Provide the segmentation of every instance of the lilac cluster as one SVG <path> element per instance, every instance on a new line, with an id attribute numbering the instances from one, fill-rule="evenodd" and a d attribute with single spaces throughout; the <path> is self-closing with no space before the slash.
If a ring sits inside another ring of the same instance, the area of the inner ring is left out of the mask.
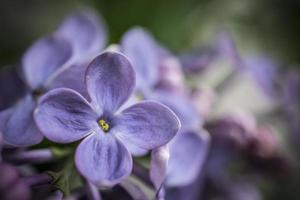
<path id="1" fill-rule="evenodd" d="M 193 49 L 177 56 L 161 44 L 145 29 L 136 26 L 125 33 L 118 44 L 107 45 L 108 32 L 104 21 L 92 11 L 84 10 L 68 16 L 54 32 L 36 41 L 23 55 L 20 67 L 9 67 L 0 73 L 0 152 L 0 199 L 46 199 L 60 199 L 64 198 L 81 199 L 164 199 L 177 200 L 218 199 L 239 200 L 263 198 L 257 183 L 267 174 L 286 175 L 290 169 L 290 162 L 272 120 L 275 116 L 284 121 L 288 119 L 287 127 L 291 138 L 295 138 L 295 146 L 299 149 L 299 97 L 300 77 L 298 71 L 283 71 L 279 63 L 269 58 L 260 56 L 241 56 L 228 32 L 220 32 L 210 44 L 201 49 Z M 234 86 L 243 86 L 245 83 L 247 87 L 242 87 L 242 105 L 231 92 L 234 91 Z M 251 96 L 253 91 L 261 98 L 257 100 Z M 246 100 L 250 101 L 250 106 L 243 106 Z M 231 171 L 235 166 L 239 170 Z M 262 104 L 255 107 L 257 102 Z"/>

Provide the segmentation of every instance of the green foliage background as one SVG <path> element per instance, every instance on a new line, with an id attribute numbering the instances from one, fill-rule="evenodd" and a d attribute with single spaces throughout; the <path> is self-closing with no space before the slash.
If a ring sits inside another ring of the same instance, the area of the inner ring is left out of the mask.
<path id="1" fill-rule="evenodd" d="M 300 1 L 294 0 L 200 0 L 77 0 L 73 1 L 69 0 L 0 0 L 0 64 L 4 65 L 16 63 L 26 48 L 37 38 L 52 31 L 69 12 L 82 7 L 92 7 L 101 13 L 107 22 L 110 34 L 110 42 L 117 42 L 123 33 L 132 26 L 140 25 L 149 29 L 157 39 L 176 52 L 184 51 L 186 49 L 204 44 L 208 42 L 220 28 L 225 28 L 231 32 L 237 42 L 239 49 L 244 53 L 256 54 L 260 53 L 272 56 L 279 60 L 281 60 L 289 66 L 297 66 L 300 62 L 300 36 Z"/>

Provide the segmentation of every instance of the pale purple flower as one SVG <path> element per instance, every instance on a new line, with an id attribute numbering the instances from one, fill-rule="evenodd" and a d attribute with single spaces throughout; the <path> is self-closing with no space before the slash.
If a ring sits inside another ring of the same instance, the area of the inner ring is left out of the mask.
<path id="1" fill-rule="evenodd" d="M 251 77 L 254 81 L 263 94 L 264 94 L 271 99 L 275 99 L 280 102 L 282 93 L 281 95 L 281 87 L 280 82 L 282 79 L 282 74 L 280 70 L 279 65 L 276 61 L 270 58 L 261 56 L 254 56 L 250 57 L 247 57 L 243 59 L 243 60 L 245 67 L 246 72 L 250 74 Z"/>
<path id="2" fill-rule="evenodd" d="M 170 92 L 183 93 L 185 92 L 185 79 L 181 64 L 179 59 L 167 49 L 161 45 L 160 44 L 158 49 L 159 57 L 159 77 L 155 87 L 156 91 L 158 89 Z"/>
<path id="3" fill-rule="evenodd" d="M 64 88 L 54 89 L 43 96 L 40 101 L 35 113 L 35 120 L 42 132 L 49 140 L 60 143 L 68 143 L 84 139 L 77 148 L 75 156 L 75 163 L 80 173 L 91 182 L 97 185 L 112 185 L 117 183 L 130 174 L 132 169 L 132 158 L 128 150 L 128 146 L 134 146 L 148 150 L 160 147 L 168 142 L 174 137 L 178 130 L 180 125 L 179 120 L 173 112 L 165 106 L 152 101 L 143 101 L 127 108 L 121 112 L 117 112 L 120 107 L 130 96 L 133 91 L 135 84 L 135 76 L 134 71 L 130 63 L 126 57 L 119 53 L 113 52 L 105 52 L 93 60 L 87 69 L 85 83 L 91 101 L 89 102 L 77 92 L 73 90 Z"/>
<path id="4" fill-rule="evenodd" d="M 214 47 L 217 52 L 218 56 L 219 57 L 223 58 L 230 62 L 230 63 L 234 69 L 239 70 L 243 69 L 245 67 L 243 61 L 243 60 L 238 50 L 235 42 L 234 39 L 230 33 L 226 31 L 222 31 L 218 33 L 215 40 L 215 47 Z"/>
<path id="5" fill-rule="evenodd" d="M 83 10 L 74 13 L 67 17 L 61 24 L 56 32 L 56 34 L 68 40 L 71 44 L 74 52 L 73 51 L 72 63 L 67 69 L 63 69 L 57 72 L 54 77 L 49 86 L 49 89 L 59 88 L 64 87 L 73 89 L 80 93 L 85 97 L 87 97 L 87 93 L 84 82 L 85 74 L 88 64 L 94 57 L 100 54 L 103 50 L 107 42 L 107 29 L 105 24 L 101 17 L 91 10 Z"/>
<path id="6" fill-rule="evenodd" d="M 106 30 L 101 18 L 98 18 L 92 11 L 84 11 L 75 13 L 67 18 L 59 27 L 57 31 L 53 34 L 42 38 L 34 43 L 25 53 L 22 59 L 22 66 L 24 77 L 28 87 L 27 94 L 12 107 L 0 113 L 0 128 L 3 132 L 5 142 L 15 146 L 28 146 L 36 144 L 42 140 L 43 136 L 37 128 L 33 119 L 33 111 L 36 105 L 36 100 L 40 95 L 49 90 L 55 88 L 67 87 L 75 90 L 87 97 L 87 93 L 84 84 L 84 76 L 90 57 L 101 52 L 106 42 Z"/>
<path id="7" fill-rule="evenodd" d="M 25 89 L 25 85 L 18 73 L 15 67 L 5 67 L 7 68 L 2 69 L 0 73 L 0 110 L 2 110 L 7 108 L 13 105 L 18 99 L 24 95 Z"/>
<path id="8" fill-rule="evenodd" d="M 169 187 L 180 186 L 185 186 L 194 182 L 200 173 L 202 169 L 205 162 L 209 147 L 210 139 L 208 133 L 203 130 L 201 131 L 188 131 L 180 133 L 171 141 L 170 146 L 170 157 L 165 184 Z"/>
<path id="9" fill-rule="evenodd" d="M 137 90 L 147 90 L 152 87 L 156 84 L 158 80 L 159 71 L 158 64 L 159 66 L 158 47 L 156 42 L 152 36 L 145 30 L 141 28 L 137 27 L 131 29 L 125 33 L 122 39 L 121 44 L 121 50 L 129 59 L 132 63 L 137 75 Z"/>
<path id="10" fill-rule="evenodd" d="M 208 151 L 210 142 L 210 138 L 206 131 L 202 130 L 202 122 L 190 99 L 182 94 L 166 92 L 167 91 L 156 91 L 150 97 L 163 103 L 172 109 L 178 116 L 182 125 L 180 132 L 168 144 L 170 151 L 170 156 L 166 171 L 162 170 L 164 166 L 160 166 L 162 162 L 154 162 L 161 154 L 152 154 L 152 170 L 160 173 L 160 175 L 153 176 L 152 181 L 157 185 L 162 184 L 158 192 L 166 187 L 168 193 L 170 187 L 184 187 L 194 182 L 202 170 Z"/>
<path id="11" fill-rule="evenodd" d="M 33 118 L 33 111 L 36 105 L 36 96 L 47 88 L 47 83 L 54 72 L 65 65 L 72 56 L 72 52 L 71 45 L 64 39 L 51 34 L 35 42 L 25 53 L 22 60 L 22 67 L 26 83 L 29 89 L 23 98 L 22 98 L 12 107 L 5 110 L 0 113 L 0 129 L 3 133 L 4 139 L 6 143 L 16 146 L 28 146 L 39 143 L 43 137 L 42 135 L 35 125 Z"/>
<path id="12" fill-rule="evenodd" d="M 215 50 L 212 48 L 204 48 L 199 50 L 197 49 L 193 50 L 183 53 L 180 57 L 180 61 L 182 65 L 183 69 L 185 73 L 190 74 L 200 73 L 206 70 L 215 60 L 217 55 Z"/>
<path id="13" fill-rule="evenodd" d="M 83 10 L 74 13 L 68 16 L 61 24 L 55 33 L 65 38 L 72 44 L 74 51 L 74 55 L 77 60 L 85 60 L 88 58 L 92 58 L 99 54 L 106 44 L 107 40 L 107 29 L 102 17 L 91 10 Z"/>

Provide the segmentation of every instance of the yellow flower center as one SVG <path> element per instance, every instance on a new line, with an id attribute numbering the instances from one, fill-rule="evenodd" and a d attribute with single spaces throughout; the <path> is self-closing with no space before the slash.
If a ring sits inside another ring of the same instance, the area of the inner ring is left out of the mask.
<path id="1" fill-rule="evenodd" d="M 109 124 L 103 119 L 100 119 L 98 122 L 99 126 L 101 127 L 104 132 L 108 132 L 110 128 Z"/>

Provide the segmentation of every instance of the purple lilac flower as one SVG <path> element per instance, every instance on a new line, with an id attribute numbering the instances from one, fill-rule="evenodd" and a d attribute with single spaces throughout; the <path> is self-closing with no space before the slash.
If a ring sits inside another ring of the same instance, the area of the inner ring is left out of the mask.
<path id="1" fill-rule="evenodd" d="M 159 166 L 153 164 L 151 168 L 156 167 L 162 171 L 156 170 L 160 172 L 160 176 L 156 175 L 152 181 L 158 185 L 158 183 L 163 184 L 158 192 L 161 196 L 160 190 L 164 191 L 164 186 L 166 187 L 167 191 L 166 195 L 169 196 L 170 188 L 187 186 L 196 180 L 202 169 L 209 147 L 210 140 L 209 136 L 202 128 L 202 122 L 190 99 L 180 93 L 172 93 L 164 91 L 154 91 L 150 99 L 152 98 L 161 102 L 170 107 L 178 116 L 182 125 L 180 132 L 175 137 L 168 145 L 170 150 L 170 158 L 169 158 L 166 172 L 164 172 L 163 167 L 159 168 Z M 151 158 L 152 162 L 156 160 L 159 154 L 152 154 L 153 158 Z"/>
<path id="2" fill-rule="evenodd" d="M 178 187 L 187 185 L 191 183 L 196 179 L 200 172 L 206 159 L 206 156 L 208 152 L 210 138 L 208 134 L 204 131 L 187 131 L 179 134 L 175 139 L 171 141 L 170 146 L 170 158 L 167 173 L 166 182 L 166 186 L 171 187 L 177 186 Z"/>
<path id="3" fill-rule="evenodd" d="M 72 14 L 64 20 L 55 33 L 65 38 L 73 45 L 75 57 L 79 60 L 83 59 L 92 58 L 99 54 L 101 50 L 105 47 L 107 40 L 107 29 L 105 24 L 101 17 L 95 13 L 91 10 L 85 10 L 76 12 Z"/>
<path id="4" fill-rule="evenodd" d="M 130 63 L 124 55 L 114 52 L 105 52 L 93 60 L 90 64 L 86 73 L 86 86 L 91 102 L 89 102 L 74 90 L 63 88 L 53 90 L 44 95 L 41 99 L 35 113 L 35 120 L 42 133 L 49 139 L 55 142 L 62 143 L 68 143 L 83 139 L 77 148 L 75 156 L 75 162 L 78 169 L 83 176 L 96 185 L 112 185 L 119 182 L 125 177 L 129 175 L 132 169 L 132 158 L 127 148 L 127 144 L 133 145 L 146 150 L 157 148 L 169 142 L 175 135 L 179 129 L 180 124 L 178 119 L 174 113 L 166 107 L 158 103 L 151 101 L 144 101 L 136 104 L 120 112 L 116 112 L 121 105 L 128 99 L 133 91 L 135 84 L 135 76 L 134 71 Z"/>
<path id="5" fill-rule="evenodd" d="M 137 76 L 137 90 L 148 90 L 148 88 L 152 87 L 157 83 L 158 79 L 158 75 L 159 71 L 158 72 L 159 59 L 157 49 L 157 45 L 155 41 L 149 33 L 141 28 L 137 27 L 138 28 L 133 28 L 126 32 L 123 37 L 121 43 L 121 51 L 129 58 L 133 65 L 135 69 Z"/>
<path id="6" fill-rule="evenodd" d="M 56 32 L 60 36 L 65 38 L 71 43 L 74 50 L 73 61 L 71 65 L 66 69 L 61 70 L 56 74 L 49 87 L 49 89 L 59 88 L 64 87 L 74 89 L 85 97 L 87 97 L 87 93 L 84 82 L 85 74 L 88 64 L 95 56 L 100 54 L 103 50 L 107 42 L 107 31 L 106 26 L 101 17 L 97 15 L 93 11 L 89 10 L 85 10 L 78 12 L 74 13 L 65 19 Z"/>
<path id="7" fill-rule="evenodd" d="M 50 35 L 43 38 L 34 43 L 25 53 L 22 60 L 22 68 L 24 73 L 24 77 L 29 89 L 28 88 L 27 94 L 12 107 L 5 110 L 0 113 L 0 129 L 3 133 L 5 142 L 15 146 L 27 146 L 39 143 L 44 138 L 36 126 L 33 119 L 33 111 L 36 105 L 36 101 L 35 98 L 37 94 L 45 90 L 47 81 L 56 70 L 65 65 L 72 55 L 72 50 L 70 44 L 62 38 L 54 35 Z"/>
<path id="8" fill-rule="evenodd" d="M 23 96 L 25 91 L 25 87 L 24 83 L 21 79 L 15 67 L 8 67 L 6 68 L 1 70 L 0 75 L 0 94 L 1 92 L 0 101 L 0 110 L 3 110 L 13 105 L 19 98 Z"/>
<path id="9" fill-rule="evenodd" d="M 161 45 L 160 44 L 158 49 L 159 61 L 159 77 L 158 81 L 155 86 L 155 90 L 156 89 L 177 93 L 184 93 L 185 91 L 185 79 L 181 64 L 178 58 L 174 55 L 168 50 Z"/>
<path id="10" fill-rule="evenodd" d="M 1 122 L 0 127 L 4 134 L 4 138 L 6 143 L 16 146 L 27 146 L 39 143 L 43 139 L 42 135 L 35 125 L 33 118 L 33 111 L 36 105 L 36 98 L 42 93 L 54 88 L 68 87 L 77 91 L 86 96 L 87 94 L 84 85 L 84 73 L 87 67 L 87 62 L 89 62 L 90 56 L 100 53 L 106 42 L 106 30 L 101 19 L 96 16 L 93 12 L 86 11 L 75 13 L 66 19 L 55 33 L 49 36 L 44 37 L 33 44 L 25 53 L 22 60 L 22 67 L 25 80 L 29 88 L 26 95 L 12 108 L 10 108 L 0 113 Z"/>
<path id="11" fill-rule="evenodd" d="M 215 48 L 219 57 L 222 57 L 229 61 L 232 65 L 232 67 L 238 70 L 240 70 L 244 69 L 244 62 L 240 55 L 240 54 L 237 48 L 234 40 L 232 36 L 229 32 L 225 31 L 222 31 L 218 33 L 215 40 Z"/>
<path id="12" fill-rule="evenodd" d="M 280 99 L 281 93 L 281 88 L 280 84 L 281 76 L 279 65 L 276 61 L 266 57 L 248 57 L 243 59 L 245 65 L 245 69 L 247 73 L 248 72 L 255 82 L 260 90 L 268 97 L 272 99 Z"/>
<path id="13" fill-rule="evenodd" d="M 207 69 L 216 58 L 216 53 L 214 49 L 212 48 L 204 48 L 204 49 L 197 50 L 199 49 L 194 50 L 184 53 L 180 56 L 180 59 L 184 72 L 188 74 L 199 73 L 200 73 Z"/>

